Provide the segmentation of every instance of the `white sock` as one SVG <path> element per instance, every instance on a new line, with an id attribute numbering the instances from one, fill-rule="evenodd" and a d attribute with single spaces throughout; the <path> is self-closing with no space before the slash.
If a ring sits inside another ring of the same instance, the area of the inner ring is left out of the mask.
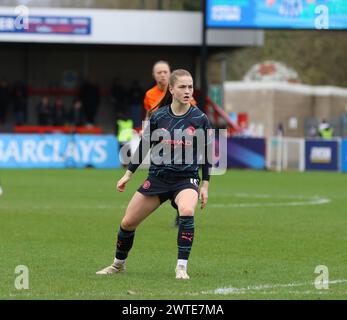
<path id="1" fill-rule="evenodd" d="M 183 268 L 187 269 L 187 266 L 188 260 L 178 259 L 177 264 L 178 267 L 179 265 L 185 267 Z"/>
<path id="2" fill-rule="evenodd" d="M 114 264 L 124 264 L 125 262 L 125 260 L 121 260 L 116 258 L 114 260 Z"/>

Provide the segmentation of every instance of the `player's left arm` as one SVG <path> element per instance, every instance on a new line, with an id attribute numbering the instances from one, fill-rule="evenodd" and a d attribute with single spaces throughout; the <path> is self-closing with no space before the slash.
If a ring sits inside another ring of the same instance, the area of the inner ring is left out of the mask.
<path id="1" fill-rule="evenodd" d="M 210 178 L 210 174 L 212 166 L 211 160 L 212 162 L 212 156 L 209 154 L 212 150 L 212 139 L 211 130 L 212 130 L 211 126 L 207 117 L 205 116 L 204 126 L 205 140 L 205 155 L 204 160 L 205 160 L 202 166 L 202 184 L 199 193 L 199 198 L 201 202 L 201 209 L 204 209 L 207 203 L 208 199 L 208 191 Z"/>
<path id="2" fill-rule="evenodd" d="M 208 199 L 208 193 L 209 181 L 205 180 L 203 180 L 200 188 L 199 195 L 199 199 L 201 203 L 201 209 L 204 209 L 207 203 Z"/>

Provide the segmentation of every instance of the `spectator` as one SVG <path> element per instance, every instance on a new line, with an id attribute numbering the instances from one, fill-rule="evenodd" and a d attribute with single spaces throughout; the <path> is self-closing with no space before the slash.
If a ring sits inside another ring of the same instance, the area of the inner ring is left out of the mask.
<path id="1" fill-rule="evenodd" d="M 126 98 L 125 100 L 126 95 L 126 91 L 122 85 L 119 82 L 118 78 L 115 78 L 112 83 L 110 90 L 110 96 L 111 102 L 114 108 L 117 120 L 118 119 L 124 117 L 127 113 L 128 112 L 126 104 Z"/>
<path id="2" fill-rule="evenodd" d="M 77 98 L 77 99 L 74 100 L 72 108 L 70 109 L 69 116 L 69 121 L 71 125 L 78 126 L 82 126 L 85 124 L 84 121 L 84 115 L 83 111 L 82 104 L 81 100 Z"/>
<path id="3" fill-rule="evenodd" d="M 331 139 L 333 136 L 333 127 L 332 129 L 330 125 L 324 118 L 321 123 L 319 125 L 318 132 L 320 137 L 322 137 L 324 139 Z"/>
<path id="4" fill-rule="evenodd" d="M 171 94 L 167 91 L 169 79 L 171 72 L 169 62 L 161 60 L 154 63 L 152 71 L 152 75 L 156 82 L 155 86 L 148 90 L 145 94 L 144 101 L 143 100 L 144 107 L 146 111 L 146 115 L 145 120 L 148 120 L 150 114 L 154 112 L 158 107 L 159 103 L 165 98 L 167 93 L 171 98 Z"/>
<path id="5" fill-rule="evenodd" d="M 9 86 L 6 80 L 2 79 L 1 81 L 0 79 L 0 124 L 4 124 L 6 119 L 6 114 L 10 101 L 10 93 Z"/>
<path id="6" fill-rule="evenodd" d="M 66 113 L 63 101 L 60 97 L 57 97 L 55 101 L 53 112 L 53 124 L 56 126 L 62 126 L 66 124 Z"/>
<path id="7" fill-rule="evenodd" d="M 16 125 L 24 125 L 27 121 L 27 103 L 28 105 L 27 96 L 27 89 L 24 83 L 20 81 L 17 81 L 14 86 L 13 95 L 13 101 L 15 116 L 16 121 Z"/>
<path id="8" fill-rule="evenodd" d="M 277 127 L 277 136 L 282 136 L 283 138 L 284 134 L 284 128 L 283 123 L 279 123 Z"/>
<path id="9" fill-rule="evenodd" d="M 39 125 L 42 126 L 47 126 L 52 125 L 52 121 L 53 111 L 51 106 L 49 103 L 49 99 L 47 96 L 43 96 L 37 106 L 38 122 Z"/>
<path id="10" fill-rule="evenodd" d="M 89 78 L 85 81 L 84 82 L 80 88 L 80 93 L 79 97 L 83 106 L 86 118 L 87 124 L 88 125 L 95 125 L 95 117 L 97 113 L 99 104 L 100 102 L 100 91 L 98 86 L 93 76 L 89 76 Z"/>
<path id="11" fill-rule="evenodd" d="M 128 150 L 127 156 L 131 159 L 130 144 L 134 136 L 133 129 L 133 121 L 124 116 L 124 117 L 117 119 L 116 124 L 116 132 L 117 139 L 119 143 L 119 153 L 121 162 L 123 167 L 127 166 L 126 165 L 126 162 L 123 154 L 124 150 L 122 151 L 123 146 L 128 145 L 127 152 Z"/>
<path id="12" fill-rule="evenodd" d="M 142 114 L 142 105 L 144 93 L 144 91 L 137 80 L 136 80 L 134 81 L 133 81 L 129 89 L 129 91 L 128 95 L 130 104 L 131 112 L 131 116 L 134 126 L 134 128 L 140 128 L 141 126 Z"/>

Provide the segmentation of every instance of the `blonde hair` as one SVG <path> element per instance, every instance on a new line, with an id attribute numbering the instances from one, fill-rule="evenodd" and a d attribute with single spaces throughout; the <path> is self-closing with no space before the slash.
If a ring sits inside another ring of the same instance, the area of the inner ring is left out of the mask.
<path id="1" fill-rule="evenodd" d="M 176 82 L 178 77 L 187 76 L 193 78 L 190 72 L 184 69 L 177 69 L 172 72 L 172 73 L 169 80 L 169 84 L 171 87 L 174 86 L 175 82 Z"/>

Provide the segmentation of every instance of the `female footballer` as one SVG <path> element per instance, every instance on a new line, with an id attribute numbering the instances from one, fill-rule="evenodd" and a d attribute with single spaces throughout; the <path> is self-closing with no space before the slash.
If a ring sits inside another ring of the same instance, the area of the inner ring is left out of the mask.
<path id="1" fill-rule="evenodd" d="M 162 60 L 158 60 L 153 66 L 152 75 L 156 83 L 157 84 L 146 92 L 145 97 L 143 103 L 146 113 L 145 121 L 147 121 L 152 114 L 159 108 L 172 103 L 172 95 L 168 89 L 171 72 L 171 68 L 169 62 Z M 179 219 L 179 214 L 177 210 L 177 214 L 175 218 L 174 225 L 176 227 L 178 227 Z M 195 106 L 197 102 L 192 98 L 191 104 Z"/>
<path id="2" fill-rule="evenodd" d="M 98 275 L 112 274 L 125 271 L 125 262 L 134 240 L 135 231 L 141 222 L 167 200 L 171 200 L 172 206 L 179 211 L 179 222 L 177 242 L 178 250 L 178 258 L 176 268 L 176 279 L 189 279 L 187 272 L 187 264 L 194 238 L 194 213 L 199 197 L 201 201 L 201 209 L 205 208 L 208 198 L 208 190 L 211 165 L 207 153 L 207 145 L 211 143 L 209 133 L 210 125 L 206 116 L 199 108 L 193 107 L 190 103 L 193 93 L 193 80 L 191 75 L 187 70 L 179 69 L 170 74 L 169 89 L 172 96 L 172 103 L 162 107 L 152 114 L 142 136 L 139 146 L 128 167 L 127 171 L 117 184 L 118 191 L 124 192 L 126 185 L 146 155 L 143 146 L 148 145 L 151 149 L 151 163 L 148 176 L 144 183 L 135 193 L 129 203 L 119 229 L 117 241 L 115 258 L 113 264 L 97 272 Z M 204 132 L 203 139 L 196 139 L 190 140 L 186 138 L 196 132 Z M 202 162 L 202 184 L 199 191 L 199 184 L 200 180 L 198 172 Z M 188 160 L 185 158 L 189 151 L 193 151 L 193 158 Z M 177 130 L 182 132 L 182 138 L 177 140 Z M 178 145 L 182 147 L 182 152 L 177 154 Z M 199 155 L 199 151 L 203 150 L 204 156 Z M 164 164 L 162 159 L 169 159 Z"/>

